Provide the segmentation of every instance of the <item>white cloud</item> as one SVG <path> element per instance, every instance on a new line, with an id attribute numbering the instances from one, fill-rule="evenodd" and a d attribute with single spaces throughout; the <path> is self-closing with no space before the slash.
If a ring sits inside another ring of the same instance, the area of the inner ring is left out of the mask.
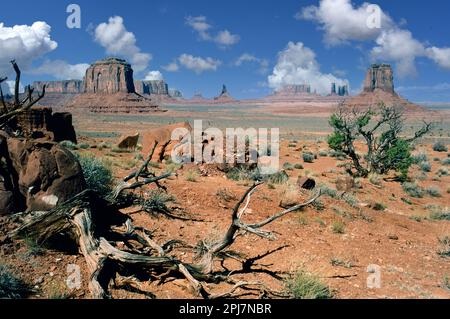
<path id="1" fill-rule="evenodd" d="M 432 47 L 427 49 L 427 56 L 431 59 L 435 61 L 439 66 L 446 69 L 450 69 L 450 48 L 442 48 Z"/>
<path id="2" fill-rule="evenodd" d="M 5 81 L 0 84 L 4 95 L 14 95 L 15 85 L 15 81 Z M 23 93 L 25 89 L 22 83 L 19 83 L 19 92 L 22 93 Z"/>
<path id="3" fill-rule="evenodd" d="M 234 63 L 235 66 L 240 66 L 245 63 L 255 63 L 259 64 L 259 73 L 264 74 L 268 73 L 269 61 L 266 59 L 259 58 L 251 54 L 245 53 L 244 52 Z"/>
<path id="4" fill-rule="evenodd" d="M 146 75 L 145 80 L 150 81 L 156 80 L 154 81 L 160 81 L 164 80 L 162 73 L 159 71 L 151 71 Z"/>
<path id="5" fill-rule="evenodd" d="M 416 57 L 423 56 L 425 53 L 425 49 L 422 43 L 413 38 L 413 37 L 410 31 L 398 29 L 394 29 L 385 31 L 376 39 L 377 46 L 372 49 L 371 54 L 372 57 L 377 60 L 384 60 L 395 61 L 397 64 L 397 72 L 400 77 L 411 75 L 416 75 L 417 71 L 416 72 L 415 61 Z"/>
<path id="6" fill-rule="evenodd" d="M 74 79 L 82 80 L 85 75 L 86 71 L 90 64 L 81 63 L 72 65 L 62 60 L 47 60 L 40 66 L 30 71 L 31 74 L 42 75 L 50 75 L 57 79 L 65 80 Z"/>
<path id="7" fill-rule="evenodd" d="M 309 48 L 304 46 L 304 44 L 300 42 L 297 43 L 289 42 L 285 50 L 278 53 L 278 60 L 272 74 L 268 78 L 269 87 L 275 89 L 279 89 L 287 85 L 296 85 L 307 84 L 311 85 L 312 90 L 316 90 L 320 94 L 329 94 L 331 89 L 331 84 L 335 83 L 338 85 L 348 85 L 348 81 L 343 79 L 338 78 L 331 74 L 323 74 L 320 70 L 320 66 L 316 60 L 316 54 Z"/>
<path id="8" fill-rule="evenodd" d="M 204 58 L 200 57 L 196 57 L 187 54 L 183 54 L 178 58 L 178 62 L 184 67 L 195 72 L 195 73 L 199 74 L 205 71 L 216 71 L 217 69 L 222 63 L 220 60 L 217 60 L 210 57 Z"/>
<path id="9" fill-rule="evenodd" d="M 163 69 L 168 72 L 177 72 L 179 69 L 179 67 L 176 61 L 173 62 L 168 64 L 169 65 L 163 66 L 162 67 Z"/>
<path id="10" fill-rule="evenodd" d="M 58 45 L 57 42 L 53 41 L 50 36 L 51 28 L 47 23 L 40 21 L 36 21 L 31 26 L 25 25 L 16 25 L 12 27 L 5 27 L 4 23 L 0 23 L 0 75 L 7 75 L 12 74 L 13 70 L 9 61 L 15 59 L 23 71 L 25 70 L 31 65 L 32 61 L 39 58 L 56 49 Z"/>
<path id="11" fill-rule="evenodd" d="M 107 23 L 102 23 L 97 26 L 95 30 L 95 41 L 105 48 L 108 54 L 116 54 L 128 58 L 133 67 L 134 71 L 139 72 L 144 70 L 148 67 L 149 63 L 152 58 L 152 54 L 140 52 L 142 51 L 136 44 L 136 38 L 134 34 L 126 29 L 123 22 L 123 18 L 119 16 L 110 17 Z"/>
<path id="12" fill-rule="evenodd" d="M 362 41 L 369 40 L 373 40 L 378 37 L 382 30 L 391 28 L 394 24 L 391 18 L 381 10 L 381 28 L 370 28 L 367 22 L 372 14 L 370 3 L 364 3 L 359 7 L 354 7 L 350 0 L 321 0 L 319 6 L 310 6 L 303 8 L 300 12 L 295 15 L 297 19 L 311 20 L 318 23 L 320 27 L 325 33 L 324 39 L 325 43 L 332 46 L 341 44 L 353 40 Z"/>
<path id="13" fill-rule="evenodd" d="M 230 31 L 226 30 L 219 31 L 215 36 L 210 34 L 210 30 L 212 27 L 212 25 L 208 23 L 205 16 L 195 16 L 197 17 L 188 16 L 185 20 L 186 25 L 190 26 L 198 35 L 200 40 L 207 41 L 215 42 L 218 46 L 222 48 L 226 48 L 232 46 L 240 41 L 240 35 L 232 34 Z"/>
<path id="14" fill-rule="evenodd" d="M 313 21 L 320 25 L 320 29 L 324 31 L 324 42 L 328 45 L 332 46 L 349 43 L 351 41 L 375 41 L 376 45 L 371 51 L 370 55 L 373 61 L 386 62 L 390 61 L 396 63 L 397 73 L 400 77 L 416 74 L 416 59 L 419 57 L 428 57 L 441 67 L 446 69 L 450 69 L 450 48 L 438 48 L 436 47 L 426 48 L 425 44 L 414 38 L 411 32 L 401 27 L 406 26 L 406 22 L 403 18 L 398 24 L 393 21 L 391 17 L 378 6 L 380 14 L 380 28 L 369 28 L 367 22 L 374 12 L 368 9 L 375 5 L 365 2 L 360 7 L 353 6 L 351 0 L 321 0 L 318 6 L 309 6 L 302 9 L 296 16 L 297 19 L 303 19 Z"/>
<path id="15" fill-rule="evenodd" d="M 225 31 L 220 31 L 215 38 L 215 42 L 219 45 L 224 47 L 233 45 L 239 42 L 240 41 L 240 37 L 241 36 L 232 34 L 227 30 L 223 30 Z"/>

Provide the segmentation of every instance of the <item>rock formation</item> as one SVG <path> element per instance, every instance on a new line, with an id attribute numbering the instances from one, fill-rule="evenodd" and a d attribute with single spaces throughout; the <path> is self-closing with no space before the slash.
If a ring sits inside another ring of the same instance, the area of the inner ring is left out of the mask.
<path id="1" fill-rule="evenodd" d="M 143 150 L 142 150 L 144 157 L 147 157 L 154 146 L 155 142 L 159 142 L 152 157 L 152 161 L 159 162 L 165 159 L 170 158 L 173 149 L 186 135 L 178 136 L 178 141 L 172 141 L 172 134 L 174 130 L 179 128 L 184 129 L 191 133 L 192 128 L 188 122 L 182 122 L 157 128 L 143 133 L 143 141 L 142 139 Z M 184 156 L 180 152 L 179 156 Z"/>
<path id="2" fill-rule="evenodd" d="M 273 95 L 278 95 L 282 96 L 286 95 L 311 94 L 311 86 L 307 84 L 302 84 L 304 85 L 289 85 L 285 86 L 280 89 L 275 91 Z"/>
<path id="3" fill-rule="evenodd" d="M 178 99 L 181 98 L 183 98 L 183 96 L 181 92 L 181 91 L 174 89 L 169 89 L 169 93 L 170 97 Z"/>
<path id="4" fill-rule="evenodd" d="M 363 92 L 357 96 L 355 96 L 345 101 L 345 105 L 352 107 L 364 108 L 377 107 L 381 102 L 388 106 L 400 107 L 406 111 L 421 111 L 425 109 L 408 101 L 397 94 L 394 89 L 394 74 L 391 66 L 387 64 L 374 64 L 368 69 L 364 83 Z"/>
<path id="5" fill-rule="evenodd" d="M 56 143 L 40 140 L 12 138 L 2 134 L 0 138 L 0 159 L 4 164 L 0 169 L 0 215 L 15 213 L 26 210 L 35 211 L 47 210 L 71 198 L 85 189 L 85 182 L 80 165 L 73 154 Z"/>
<path id="6" fill-rule="evenodd" d="M 133 135 L 125 135 L 121 136 L 117 144 L 117 146 L 119 149 L 123 149 L 132 150 L 136 149 L 139 139 L 140 135 L 141 134 L 137 133 Z"/>
<path id="7" fill-rule="evenodd" d="M 108 58 L 97 62 L 96 62 L 87 69 L 84 84 L 84 93 L 103 93 L 107 94 L 122 93 L 134 93 L 135 91 L 133 76 L 133 71 L 130 64 L 124 60 L 116 58 Z"/>
<path id="8" fill-rule="evenodd" d="M 136 80 L 134 82 L 136 93 L 140 94 L 157 95 L 169 96 L 169 92 L 168 85 L 162 80 L 156 80 L 146 81 Z"/>
<path id="9" fill-rule="evenodd" d="M 365 78 L 363 92 L 373 92 L 378 89 L 390 93 L 395 94 L 394 85 L 394 78 L 393 71 L 391 66 L 387 64 L 373 64 L 368 70 Z"/>
<path id="10" fill-rule="evenodd" d="M 214 100 L 218 102 L 231 102 L 236 100 L 229 94 L 229 93 L 227 89 L 226 85 L 223 85 L 222 90 L 219 96 L 215 97 Z"/>
<path id="11" fill-rule="evenodd" d="M 45 107 L 35 107 L 17 116 L 17 123 L 26 138 L 44 137 L 51 141 L 60 142 L 66 140 L 77 143 L 75 130 L 72 124 L 72 114 L 65 112 L 57 112 L 53 113 L 51 108 Z"/>
<path id="12" fill-rule="evenodd" d="M 63 94 L 67 94 L 69 93 L 74 94 L 83 93 L 83 81 L 79 80 L 66 80 L 64 81 L 37 81 L 33 82 L 33 88 L 39 92 L 42 92 L 43 86 L 46 85 L 46 94 L 58 93 Z"/>

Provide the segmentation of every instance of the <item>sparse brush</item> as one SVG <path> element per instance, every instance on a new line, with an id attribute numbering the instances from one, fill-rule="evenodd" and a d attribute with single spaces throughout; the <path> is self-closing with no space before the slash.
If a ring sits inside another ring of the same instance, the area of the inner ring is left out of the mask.
<path id="1" fill-rule="evenodd" d="M 21 299 L 27 297 L 31 292 L 31 287 L 25 283 L 22 279 L 15 275 L 11 269 L 7 266 L 3 264 L 0 264 L 0 299 Z"/>
<path id="2" fill-rule="evenodd" d="M 385 211 L 387 207 L 382 203 L 377 202 L 377 203 L 374 204 L 372 208 L 376 211 Z"/>
<path id="3" fill-rule="evenodd" d="M 323 157 L 327 157 L 328 156 L 328 152 L 325 150 L 320 150 L 319 152 L 319 156 Z"/>
<path id="4" fill-rule="evenodd" d="M 74 143 L 71 141 L 63 141 L 58 144 L 70 150 L 77 150 L 78 148 L 78 146 Z"/>
<path id="5" fill-rule="evenodd" d="M 341 221 L 334 221 L 332 225 L 332 229 L 333 233 L 338 234 L 344 234 L 345 232 L 345 224 Z"/>
<path id="6" fill-rule="evenodd" d="M 438 187 L 433 186 L 426 188 L 426 190 L 427 194 L 431 196 L 432 197 L 442 197 L 441 191 Z"/>
<path id="7" fill-rule="evenodd" d="M 369 175 L 369 182 L 374 185 L 376 186 L 380 186 L 382 182 L 382 179 L 380 175 L 373 173 Z"/>
<path id="8" fill-rule="evenodd" d="M 104 142 L 100 143 L 97 147 L 101 152 L 104 149 L 111 149 L 112 146 L 111 143 Z"/>
<path id="9" fill-rule="evenodd" d="M 345 195 L 344 193 L 343 199 L 347 204 L 354 208 L 357 207 L 359 202 L 357 198 L 354 196 L 350 194 L 346 193 Z"/>
<path id="10" fill-rule="evenodd" d="M 76 146 L 80 149 L 81 149 L 85 150 L 90 148 L 90 145 L 87 143 L 81 143 Z"/>
<path id="11" fill-rule="evenodd" d="M 299 201 L 299 193 L 298 189 L 296 185 L 289 182 L 288 182 L 281 185 L 279 190 L 280 194 L 281 204 L 282 207 L 291 207 L 296 205 Z"/>
<path id="12" fill-rule="evenodd" d="M 444 275 L 443 282 L 443 287 L 448 290 L 450 290 L 450 278 L 447 274 L 445 277 Z"/>
<path id="13" fill-rule="evenodd" d="M 113 147 L 111 150 L 111 152 L 120 154 L 123 153 L 131 153 L 132 151 L 128 149 L 124 149 L 117 147 Z"/>
<path id="14" fill-rule="evenodd" d="M 438 241 L 440 246 L 437 252 L 440 257 L 446 258 L 450 257 L 450 236 L 446 236 L 444 237 L 438 238 Z"/>
<path id="15" fill-rule="evenodd" d="M 330 261 L 331 265 L 335 267 L 341 267 L 350 269 L 354 267 L 353 263 L 349 261 L 347 261 L 337 258 L 332 258 Z"/>
<path id="16" fill-rule="evenodd" d="M 437 152 L 448 152 L 448 147 L 441 141 L 436 142 L 433 146 L 433 150 Z"/>
<path id="17" fill-rule="evenodd" d="M 265 180 L 270 183 L 280 185 L 288 182 L 289 180 L 289 176 L 283 171 L 281 171 L 271 175 L 265 176 L 264 180 Z"/>
<path id="18" fill-rule="evenodd" d="M 444 209 L 439 206 L 435 205 L 429 205 L 431 206 L 427 206 L 427 209 L 431 211 L 430 215 L 430 219 L 440 221 L 447 220 L 445 221 L 450 221 L 450 211 L 448 207 L 447 207 Z"/>
<path id="19" fill-rule="evenodd" d="M 296 164 L 295 163 L 294 168 L 298 170 L 303 170 L 304 168 L 305 167 L 301 164 Z"/>
<path id="20" fill-rule="evenodd" d="M 412 183 L 406 182 L 402 184 L 402 187 L 405 193 L 414 198 L 423 198 L 425 194 L 425 190 L 421 187 L 415 183 Z"/>
<path id="21" fill-rule="evenodd" d="M 429 173 L 427 172 L 431 172 L 432 168 L 431 164 L 428 162 L 423 162 L 419 164 L 420 169 L 424 172 Z"/>
<path id="22" fill-rule="evenodd" d="M 427 154 L 423 153 L 419 153 L 412 156 L 412 160 L 413 164 L 419 165 L 419 164 L 424 162 L 428 162 L 428 158 Z"/>
<path id="23" fill-rule="evenodd" d="M 450 166 L 450 158 L 446 158 L 442 160 L 441 163 L 443 165 Z"/>
<path id="24" fill-rule="evenodd" d="M 306 163 L 313 163 L 315 158 L 313 154 L 308 152 L 304 152 L 302 155 L 303 161 Z"/>
<path id="25" fill-rule="evenodd" d="M 323 284 L 317 276 L 309 274 L 302 270 L 300 270 L 293 274 L 286 282 L 286 288 L 290 295 L 295 299 L 331 299 L 333 295 L 330 289 L 327 285 Z"/>
<path id="26" fill-rule="evenodd" d="M 320 186 L 321 194 L 328 196 L 334 199 L 336 199 L 338 196 L 337 190 L 329 187 L 326 185 L 324 184 Z"/>
<path id="27" fill-rule="evenodd" d="M 444 167 L 441 167 L 437 172 L 437 176 L 441 177 L 444 176 L 448 176 L 449 174 L 448 169 Z"/>
<path id="28" fill-rule="evenodd" d="M 152 213 L 156 213 L 160 212 L 163 213 L 167 213 L 169 210 L 167 206 L 168 203 L 172 203 L 176 200 L 174 196 L 165 192 L 161 190 L 157 189 L 158 190 L 151 190 L 148 195 L 143 201 L 142 206 L 146 212 Z"/>
<path id="29" fill-rule="evenodd" d="M 199 177 L 200 176 L 198 172 L 194 170 L 188 170 L 190 171 L 186 172 L 185 177 L 186 181 L 191 182 L 197 182 L 197 180 Z"/>
<path id="30" fill-rule="evenodd" d="M 113 174 L 111 168 L 111 163 L 104 160 L 99 159 L 92 156 L 81 156 L 77 156 L 81 166 L 86 183 L 88 189 L 94 190 L 104 197 L 106 197 L 111 193 L 114 179 Z"/>
<path id="31" fill-rule="evenodd" d="M 220 199 L 226 202 L 229 202 L 237 199 L 236 195 L 226 188 L 221 188 L 216 192 L 216 196 Z"/>
<path id="32" fill-rule="evenodd" d="M 289 171 L 293 171 L 294 169 L 294 167 L 291 163 L 287 162 L 283 165 L 283 169 Z"/>
<path id="33" fill-rule="evenodd" d="M 35 257 L 36 256 L 41 256 L 44 254 L 45 250 L 42 246 L 43 245 L 38 244 L 36 240 L 30 237 L 26 237 L 24 240 L 24 244 L 26 245 L 27 249 L 26 255 L 29 257 L 31 256 Z"/>

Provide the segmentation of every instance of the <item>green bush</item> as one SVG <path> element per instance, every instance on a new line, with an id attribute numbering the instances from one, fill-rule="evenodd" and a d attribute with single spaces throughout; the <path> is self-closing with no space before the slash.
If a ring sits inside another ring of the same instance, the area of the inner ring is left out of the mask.
<path id="1" fill-rule="evenodd" d="M 332 229 L 333 233 L 338 234 L 344 234 L 345 232 L 345 224 L 343 222 L 339 221 L 334 221 L 332 225 Z"/>
<path id="2" fill-rule="evenodd" d="M 444 167 L 443 167 L 439 168 L 439 169 L 437 173 L 438 177 L 447 176 L 449 175 L 448 169 Z"/>
<path id="3" fill-rule="evenodd" d="M 97 192 L 104 197 L 110 195 L 112 190 L 113 184 L 113 175 L 110 163 L 94 157 L 91 155 L 89 156 L 77 156 L 79 161 L 82 168 L 83 174 L 86 181 L 87 188 Z"/>
<path id="4" fill-rule="evenodd" d="M 167 204 L 175 202 L 175 198 L 174 196 L 163 191 L 158 189 L 158 190 L 151 190 L 147 198 L 143 201 L 142 205 L 145 211 L 151 213 L 159 213 L 157 212 L 165 213 L 169 211 L 168 207 L 167 209 Z"/>
<path id="5" fill-rule="evenodd" d="M 286 287 L 291 296 L 295 299 L 331 299 L 333 296 L 331 291 L 329 287 L 322 283 L 318 277 L 307 273 L 303 271 L 297 271 L 286 283 Z"/>
<path id="6" fill-rule="evenodd" d="M 431 196 L 432 197 L 442 197 L 441 190 L 437 187 L 432 186 L 427 188 L 426 189 L 427 194 Z"/>
<path id="7" fill-rule="evenodd" d="M 194 170 L 190 170 L 186 173 L 185 177 L 186 179 L 186 181 L 192 182 L 196 182 L 199 177 L 199 173 Z"/>
<path id="8" fill-rule="evenodd" d="M 448 152 L 448 147 L 441 141 L 436 142 L 433 146 L 433 150 L 437 152 Z"/>
<path id="9" fill-rule="evenodd" d="M 295 169 L 302 170 L 304 169 L 304 166 L 301 164 L 295 164 L 294 167 Z"/>
<path id="10" fill-rule="evenodd" d="M 385 211 L 386 209 L 386 205 L 382 204 L 384 203 L 377 203 L 379 202 L 375 203 L 373 206 L 373 209 L 377 211 Z"/>
<path id="11" fill-rule="evenodd" d="M 441 161 L 442 165 L 450 166 L 450 158 L 446 158 Z"/>
<path id="12" fill-rule="evenodd" d="M 419 164 L 420 169 L 424 172 L 431 172 L 432 168 L 430 163 L 428 162 L 423 162 Z"/>
<path id="13" fill-rule="evenodd" d="M 9 267 L 5 266 L 7 265 L 0 264 L 0 299 L 19 299 L 27 297 L 31 291 L 30 287 L 21 279 L 14 274 Z"/>
<path id="14" fill-rule="evenodd" d="M 424 153 L 419 153 L 412 156 L 413 165 L 414 164 L 419 165 L 421 163 L 430 161 L 428 160 L 428 156 Z"/>
<path id="15" fill-rule="evenodd" d="M 79 149 L 83 149 L 85 150 L 90 148 L 90 145 L 86 143 L 81 143 L 77 145 Z"/>
<path id="16" fill-rule="evenodd" d="M 77 150 L 78 148 L 77 144 L 74 143 L 70 141 L 63 141 L 58 144 L 70 150 Z"/>
<path id="17" fill-rule="evenodd" d="M 283 165 L 283 169 L 288 170 L 286 171 L 290 171 L 294 170 L 294 167 L 291 163 L 287 162 Z"/>
<path id="18" fill-rule="evenodd" d="M 304 152 L 302 155 L 303 161 L 306 163 L 313 163 L 315 158 L 314 159 L 314 155 L 312 153 Z"/>
<path id="19" fill-rule="evenodd" d="M 423 198 L 425 194 L 425 190 L 421 187 L 415 183 L 412 183 L 406 182 L 402 184 L 402 187 L 405 193 L 414 198 Z"/>

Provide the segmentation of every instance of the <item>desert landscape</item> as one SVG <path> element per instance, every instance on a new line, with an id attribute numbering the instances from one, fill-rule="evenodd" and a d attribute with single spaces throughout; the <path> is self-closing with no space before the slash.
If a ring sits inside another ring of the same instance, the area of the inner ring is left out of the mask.
<path id="1" fill-rule="evenodd" d="M 448 84 L 420 86 L 412 76 L 406 80 L 397 74 L 415 70 L 415 58 L 424 58 L 448 69 L 448 48 L 430 47 L 428 42 L 419 43 L 405 27 L 385 13 L 379 19 L 388 26 L 380 31 L 363 29 L 356 37 L 357 25 L 327 29 L 336 19 L 327 20 L 328 9 L 338 4 L 359 22 L 366 19 L 367 2 L 356 8 L 349 0 L 322 0 L 298 13 L 294 19 L 317 23 L 327 50 L 335 55 L 334 46 L 360 41 L 376 40 L 371 59 L 360 59 L 356 79 L 364 79 L 355 90 L 334 55 L 333 74 L 322 73 L 315 52 L 301 42 L 291 42 L 279 53 L 271 75 L 268 60 L 247 53 L 227 64 L 209 57 L 202 58 L 183 53 L 160 68 L 172 74 L 178 88 L 182 82 L 193 93 L 189 96 L 166 81 L 160 72 L 147 69 L 153 57 L 137 46 L 135 34 L 126 29 L 122 17 L 116 15 L 83 31 L 105 49 L 105 56 L 72 66 L 61 60 L 45 60 L 39 68 L 32 68 L 32 59 L 24 59 L 27 46 L 42 41 L 39 53 L 56 50 L 57 44 L 50 37 L 50 26 L 43 22 L 9 28 L 0 23 L 0 47 L 8 48 L 0 59 L 0 96 L 0 299 L 239 299 L 439 299 L 450 300 L 450 104 L 443 98 L 436 102 L 415 102 L 404 97 L 402 92 L 426 90 L 425 98 L 448 88 Z M 227 30 L 217 31 L 205 16 L 184 16 L 184 25 L 203 42 L 226 54 L 241 38 Z M 243 84 L 247 75 L 233 73 L 246 62 L 260 67 L 255 74 L 268 80 L 257 85 L 266 93 L 247 98 L 232 90 Z M 219 67 L 228 68 L 236 82 L 220 84 L 213 97 L 205 97 L 196 86 L 215 87 L 218 80 L 202 80 L 203 72 L 216 71 Z M 415 55 L 401 56 L 412 41 Z M 403 52 L 390 42 L 402 38 Z M 20 38 L 24 48 L 8 47 Z M 56 68 L 52 78 L 45 70 Z M 186 78 L 185 70 L 195 73 Z"/>

